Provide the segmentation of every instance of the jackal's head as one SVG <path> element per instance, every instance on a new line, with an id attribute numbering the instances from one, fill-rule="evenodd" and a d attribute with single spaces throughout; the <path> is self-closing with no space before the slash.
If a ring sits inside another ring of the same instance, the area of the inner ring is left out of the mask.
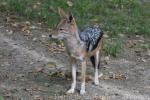
<path id="1" fill-rule="evenodd" d="M 60 16 L 60 20 L 61 19 L 59 23 L 55 29 L 53 30 L 49 36 L 51 38 L 63 39 L 68 37 L 73 34 L 77 31 L 76 23 L 74 18 L 70 12 L 69 13 L 65 13 L 64 10 L 63 10 L 59 8 L 58 11 L 58 12 Z"/>

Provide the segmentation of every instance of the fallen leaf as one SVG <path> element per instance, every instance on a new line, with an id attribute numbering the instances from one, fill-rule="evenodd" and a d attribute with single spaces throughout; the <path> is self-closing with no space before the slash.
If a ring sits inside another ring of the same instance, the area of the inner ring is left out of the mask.
<path id="1" fill-rule="evenodd" d="M 96 95 L 98 96 L 94 96 L 94 100 L 107 100 L 107 97 L 105 96 L 100 96 Z"/>
<path id="2" fill-rule="evenodd" d="M 44 38 L 47 36 L 43 34 L 42 35 L 41 37 Z"/>
<path id="3" fill-rule="evenodd" d="M 64 78 L 65 77 L 65 73 L 61 71 L 55 71 L 57 72 L 53 72 L 49 73 L 49 76 L 54 77 L 63 77 Z"/>
<path id="4" fill-rule="evenodd" d="M 52 5 L 51 7 L 50 5 L 49 10 L 51 12 L 57 12 Z"/>
<path id="5" fill-rule="evenodd" d="M 16 76 L 17 78 L 21 78 L 25 76 L 24 74 L 17 74 Z"/>
<path id="6" fill-rule="evenodd" d="M 104 59 L 107 61 L 111 60 L 110 59 L 110 56 L 106 56 Z"/>
<path id="7" fill-rule="evenodd" d="M 145 89 L 150 89 L 150 86 L 144 86 Z"/>
<path id="8" fill-rule="evenodd" d="M 51 85 L 48 83 L 44 83 L 44 86 L 49 87 Z"/>
<path id="9" fill-rule="evenodd" d="M 116 73 L 114 74 L 113 75 L 113 79 L 125 79 L 126 78 L 124 74 L 120 73 Z"/>
<path id="10" fill-rule="evenodd" d="M 65 48 L 63 43 L 57 45 L 56 43 L 52 43 L 50 44 L 45 44 L 47 45 L 50 52 L 57 53 L 61 53 L 65 51 Z"/>
<path id="11" fill-rule="evenodd" d="M 33 9 L 36 9 L 38 7 L 35 3 L 33 6 Z"/>
<path id="12" fill-rule="evenodd" d="M 106 80 L 111 79 L 126 79 L 126 76 L 123 74 L 119 72 L 117 73 L 111 73 L 105 74 L 98 78 Z"/>
<path id="13" fill-rule="evenodd" d="M 33 26 L 28 27 L 31 29 L 37 29 L 39 27 Z"/>
<path id="14" fill-rule="evenodd" d="M 146 59 L 142 58 L 141 61 L 146 62 Z"/>
<path id="15" fill-rule="evenodd" d="M 20 24 L 16 22 L 11 24 L 13 27 L 18 27 L 19 25 Z"/>
<path id="16" fill-rule="evenodd" d="M 30 21 L 26 21 L 25 23 L 26 25 L 30 25 L 31 24 Z"/>
<path id="17" fill-rule="evenodd" d="M 105 37 L 103 38 L 108 38 L 110 37 L 106 34 L 102 35 Z"/>
<path id="18" fill-rule="evenodd" d="M 107 100 L 107 97 L 106 96 L 102 96 L 101 99 L 102 100 Z"/>
<path id="19" fill-rule="evenodd" d="M 21 29 L 22 32 L 24 32 L 29 28 L 27 26 L 23 26 Z"/>
<path id="20" fill-rule="evenodd" d="M 126 35 L 122 34 L 117 34 L 121 37 L 124 37 Z"/>
<path id="21" fill-rule="evenodd" d="M 42 92 L 47 92 L 47 90 L 43 87 L 38 87 L 38 90 Z"/>
<path id="22" fill-rule="evenodd" d="M 39 95 L 34 95 L 33 98 L 33 100 L 43 100 L 43 98 Z"/>
<path id="23" fill-rule="evenodd" d="M 102 73 L 97 76 L 100 78 L 103 76 L 103 73 Z"/>
<path id="24" fill-rule="evenodd" d="M 14 34 L 13 33 L 13 30 L 11 30 L 7 33 L 10 35 Z"/>
<path id="25" fill-rule="evenodd" d="M 90 75 L 86 75 L 85 79 L 86 81 L 87 82 L 92 80 L 92 76 Z M 80 81 L 82 80 L 82 79 L 81 75 L 76 78 Z"/>
<path id="26" fill-rule="evenodd" d="M 147 52 L 147 55 L 150 56 L 150 48 Z"/>
<path id="27" fill-rule="evenodd" d="M 90 20 L 93 22 L 98 22 L 99 21 L 98 18 L 94 18 Z"/>
<path id="28" fill-rule="evenodd" d="M 38 39 L 36 38 L 31 39 L 34 41 L 35 41 Z"/>
<path id="29" fill-rule="evenodd" d="M 126 48 L 133 48 L 136 44 L 134 41 L 130 40 L 129 39 L 125 45 Z"/>
<path id="30" fill-rule="evenodd" d="M 42 71 L 44 68 L 40 66 L 39 67 L 35 67 L 35 72 L 42 72 Z"/>
<path id="31" fill-rule="evenodd" d="M 56 63 L 54 62 L 49 62 L 46 66 L 46 67 L 51 68 L 56 68 Z"/>

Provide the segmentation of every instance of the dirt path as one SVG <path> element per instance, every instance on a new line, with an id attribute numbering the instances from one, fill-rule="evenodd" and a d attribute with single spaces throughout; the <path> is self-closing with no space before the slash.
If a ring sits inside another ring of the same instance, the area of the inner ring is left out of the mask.
<path id="1" fill-rule="evenodd" d="M 19 99 L 24 100 L 54 100 L 52 99 L 59 100 L 61 99 L 66 100 L 70 100 L 74 98 L 76 100 L 95 100 L 93 99 L 100 100 L 98 99 L 107 100 L 150 100 L 150 58 L 149 49 L 140 46 L 146 45 L 149 41 L 141 36 L 126 38 L 124 51 L 122 52 L 118 58 L 111 58 L 111 56 L 109 60 L 102 59 L 102 63 L 101 72 L 103 75 L 100 79 L 100 85 L 96 86 L 92 84 L 92 80 L 88 81 L 86 85 L 87 94 L 83 96 L 79 96 L 79 89 L 80 83 L 77 84 L 77 92 L 72 95 L 65 95 L 66 90 L 69 88 L 71 81 L 63 77 L 61 71 L 65 70 L 68 66 L 68 60 L 67 56 L 65 52 L 54 54 L 54 52 L 48 50 L 48 47 L 44 44 L 48 42 L 48 33 L 46 32 L 37 25 L 31 24 L 31 26 L 37 27 L 30 30 L 30 33 L 17 30 L 19 26 L 15 26 L 15 30 L 10 24 L 5 22 L 4 18 L 0 18 L 0 79 L 0 95 L 4 97 L 7 100 L 15 100 Z M 89 63 L 88 65 L 89 69 L 88 72 L 91 73 L 94 71 Z M 55 72 L 60 72 L 56 74 L 61 74 L 55 76 Z M 53 77 L 50 75 L 54 74 Z"/>

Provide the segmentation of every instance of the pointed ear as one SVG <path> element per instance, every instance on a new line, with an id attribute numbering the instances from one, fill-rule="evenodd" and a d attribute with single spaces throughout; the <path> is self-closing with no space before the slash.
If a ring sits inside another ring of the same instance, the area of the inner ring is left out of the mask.
<path id="1" fill-rule="evenodd" d="M 69 10 L 68 15 L 68 21 L 71 23 L 73 19 L 73 16 L 71 12 Z"/>
<path id="2" fill-rule="evenodd" d="M 61 18 L 67 18 L 66 14 L 63 9 L 59 8 L 58 7 L 58 12 Z"/>

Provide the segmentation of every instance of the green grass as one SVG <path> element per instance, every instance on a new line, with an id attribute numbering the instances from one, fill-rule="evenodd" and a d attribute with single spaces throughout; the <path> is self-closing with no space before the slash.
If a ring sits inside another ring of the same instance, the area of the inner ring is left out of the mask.
<path id="1" fill-rule="evenodd" d="M 115 37 L 119 34 L 130 34 L 128 35 L 137 34 L 141 34 L 149 37 L 150 39 L 150 3 L 141 3 L 140 0 L 74 0 L 73 5 L 72 7 L 68 7 L 67 0 L 0 0 L 6 3 L 4 7 L 0 6 L 0 9 L 5 9 L 8 11 L 14 11 L 18 13 L 19 15 L 24 16 L 27 18 L 36 20 L 42 22 L 43 22 L 51 28 L 55 27 L 59 20 L 59 15 L 58 17 L 57 9 L 58 7 L 62 8 L 66 10 L 71 10 L 76 19 L 78 26 L 82 29 L 87 26 L 90 25 L 95 24 L 99 24 L 102 28 L 106 34 L 107 34 L 111 37 L 109 38 Z M 109 48 L 109 44 L 108 46 L 104 46 L 107 53 L 111 53 L 111 54 L 115 55 L 114 52 L 118 52 L 120 49 L 120 47 L 118 43 L 114 42 L 114 43 L 113 47 Z"/>
<path id="2" fill-rule="evenodd" d="M 44 22 L 52 28 L 56 25 L 59 19 L 57 11 L 58 6 L 59 7 L 63 8 L 66 10 L 71 9 L 77 21 L 78 25 L 82 28 L 92 24 L 96 23 L 100 24 L 102 28 L 106 31 L 107 31 L 110 36 L 116 35 L 119 33 L 128 33 L 145 34 L 150 35 L 150 28 L 149 30 L 150 24 L 150 7 L 149 9 L 150 3 L 141 4 L 138 0 L 75 0 L 72 7 L 67 6 L 67 0 L 6 0 L 3 2 L 7 2 L 7 8 L 17 12 L 19 14 L 28 18 L 32 19 L 36 19 L 40 21 Z"/>
<path id="3" fill-rule="evenodd" d="M 105 40 L 104 47 L 103 48 L 105 52 L 106 55 L 111 55 L 115 57 L 117 57 L 120 53 L 122 49 L 122 46 L 123 42 L 122 44 L 123 41 L 119 39 L 119 41 L 116 37 L 115 39 L 109 39 Z"/>
<path id="4" fill-rule="evenodd" d="M 0 100 L 4 100 L 4 99 L 0 94 Z"/>

